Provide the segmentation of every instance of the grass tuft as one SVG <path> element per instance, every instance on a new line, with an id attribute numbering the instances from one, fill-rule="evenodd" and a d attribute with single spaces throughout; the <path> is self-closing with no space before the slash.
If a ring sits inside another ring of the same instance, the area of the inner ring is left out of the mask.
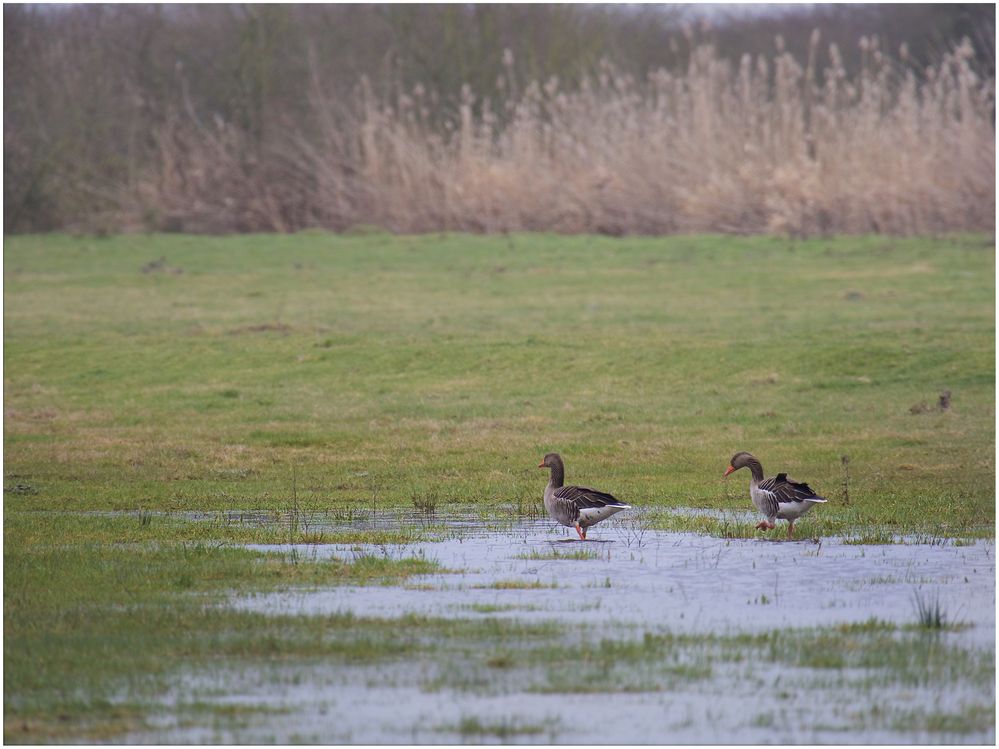
<path id="1" fill-rule="evenodd" d="M 916 610 L 918 626 L 925 630 L 938 631 L 947 628 L 948 624 L 947 614 L 937 595 L 933 597 L 928 596 L 924 598 L 917 589 L 913 593 L 913 599 Z"/>
<path id="2" fill-rule="evenodd" d="M 412 497 L 412 504 L 417 511 L 426 515 L 433 515 L 436 511 L 439 497 L 436 488 L 419 492 L 413 492 Z"/>
<path id="3" fill-rule="evenodd" d="M 554 589 L 558 587 L 556 582 L 545 583 L 539 580 L 523 580 L 511 579 L 509 580 L 498 580 L 487 584 L 474 586 L 472 587 L 501 590 L 522 590 L 545 589 Z"/>
<path id="4" fill-rule="evenodd" d="M 455 727 L 442 726 L 436 730 L 444 732 L 456 732 L 464 736 L 493 736 L 502 740 L 523 735 L 534 735 L 543 733 L 552 729 L 542 724 L 526 723 L 516 717 L 512 717 L 495 720 L 485 720 L 472 716 L 468 716 L 461 719 Z"/>
<path id="5" fill-rule="evenodd" d="M 855 536 L 848 537 L 843 539 L 843 543 L 849 545 L 891 545 L 899 542 L 895 534 L 890 531 L 882 529 L 867 531 Z"/>
<path id="6" fill-rule="evenodd" d="M 598 559 L 600 554 L 590 549 L 575 549 L 567 551 L 556 549 L 541 551 L 532 549 L 530 552 L 515 556 L 519 559 L 536 560 L 583 560 Z"/>

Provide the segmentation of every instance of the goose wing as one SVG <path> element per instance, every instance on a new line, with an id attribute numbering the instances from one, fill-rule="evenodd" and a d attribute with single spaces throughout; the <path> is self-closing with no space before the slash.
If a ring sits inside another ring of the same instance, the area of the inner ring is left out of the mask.
<path id="1" fill-rule="evenodd" d="M 600 508 L 610 506 L 628 507 L 608 493 L 589 488 L 576 486 L 562 486 L 554 492 L 554 496 L 557 501 L 570 505 L 577 510 L 588 508 Z"/>
<path id="2" fill-rule="evenodd" d="M 779 473 L 775 477 L 767 479 L 759 484 L 758 489 L 765 492 L 778 503 L 802 502 L 804 501 L 819 502 L 827 501 L 818 495 L 805 483 L 794 482 L 788 479 L 786 473 Z"/>

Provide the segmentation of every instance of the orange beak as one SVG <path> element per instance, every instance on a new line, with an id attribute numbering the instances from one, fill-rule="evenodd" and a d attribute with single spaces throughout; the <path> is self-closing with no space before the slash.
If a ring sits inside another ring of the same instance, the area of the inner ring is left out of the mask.
<path id="1" fill-rule="evenodd" d="M 544 463 L 544 461 L 543 461 L 537 466 L 540 468 L 544 468 L 546 467 Z"/>
<path id="2" fill-rule="evenodd" d="M 726 477 L 736 469 L 730 465 L 725 472 L 723 477 Z"/>

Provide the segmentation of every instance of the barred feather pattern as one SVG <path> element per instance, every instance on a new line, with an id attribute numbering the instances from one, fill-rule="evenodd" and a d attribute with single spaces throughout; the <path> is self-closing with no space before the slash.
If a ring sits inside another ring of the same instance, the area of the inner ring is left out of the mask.
<path id="1" fill-rule="evenodd" d="M 574 486 L 563 486 L 546 493 L 546 508 L 557 521 L 568 526 L 574 526 L 578 521 L 580 525 L 586 525 L 609 516 L 629 507 L 610 494 L 589 488 Z M 596 512 L 585 512 L 592 509 Z"/>
<path id="2" fill-rule="evenodd" d="M 751 496 L 757 509 L 772 521 L 774 518 L 793 519 L 799 517 L 810 509 L 813 504 L 827 501 L 818 495 L 805 483 L 800 483 L 789 480 L 786 473 L 781 473 L 757 483 L 754 479 L 751 485 Z"/>

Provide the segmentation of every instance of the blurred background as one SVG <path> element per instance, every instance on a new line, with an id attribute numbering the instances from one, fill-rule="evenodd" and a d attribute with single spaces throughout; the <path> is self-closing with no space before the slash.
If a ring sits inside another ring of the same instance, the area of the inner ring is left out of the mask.
<path id="1" fill-rule="evenodd" d="M 995 229 L 994 5 L 686 6 L 682 5 L 4 5 L 4 229 L 6 233 L 51 231 L 286 232 L 318 227 L 341 231 L 370 225 L 397 232 L 522 230 L 656 234 L 700 231 L 802 235 L 880 232 L 901 234 Z"/>

